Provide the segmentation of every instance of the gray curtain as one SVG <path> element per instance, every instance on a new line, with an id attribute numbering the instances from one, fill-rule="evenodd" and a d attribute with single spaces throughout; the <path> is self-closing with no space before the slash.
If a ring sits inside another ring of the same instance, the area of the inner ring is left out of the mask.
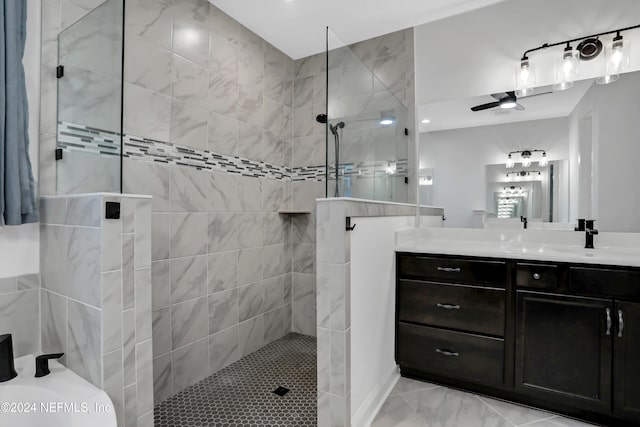
<path id="1" fill-rule="evenodd" d="M 35 198 L 34 181 L 29 157 L 28 108 L 25 76 L 22 61 L 25 48 L 26 28 L 27 0 L 1 0 L 0 19 L 0 209 L 5 225 L 17 225 L 39 221 Z"/>

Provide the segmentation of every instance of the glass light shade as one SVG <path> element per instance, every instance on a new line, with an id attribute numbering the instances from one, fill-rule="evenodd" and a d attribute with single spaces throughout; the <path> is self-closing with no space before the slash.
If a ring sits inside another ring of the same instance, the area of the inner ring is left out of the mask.
<path id="1" fill-rule="evenodd" d="M 515 165 L 515 163 L 511 155 L 512 154 L 509 154 L 505 165 L 507 169 L 508 168 L 513 168 Z"/>
<path id="2" fill-rule="evenodd" d="M 574 50 L 570 47 L 566 47 L 561 57 L 557 59 L 555 67 L 555 80 L 556 82 L 553 86 L 553 90 L 560 91 L 568 89 L 572 87 L 578 75 L 579 61 Z"/>
<path id="3" fill-rule="evenodd" d="M 536 81 L 535 76 L 535 69 L 533 65 L 529 59 L 523 59 L 520 63 L 516 70 L 516 95 L 521 97 L 531 95 Z"/>
<path id="4" fill-rule="evenodd" d="M 531 158 L 529 157 L 523 157 L 522 160 L 522 167 L 527 167 L 531 166 Z"/>
<path id="5" fill-rule="evenodd" d="M 607 84 L 615 82 L 619 79 L 619 74 L 629 69 L 630 65 L 630 45 L 629 41 L 616 37 L 613 42 L 605 47 L 605 75 L 596 79 L 596 83 L 601 84 Z"/>
<path id="6" fill-rule="evenodd" d="M 547 153 L 543 153 L 541 158 L 539 162 L 538 163 L 540 167 L 544 167 L 548 165 L 548 160 L 546 154 Z"/>

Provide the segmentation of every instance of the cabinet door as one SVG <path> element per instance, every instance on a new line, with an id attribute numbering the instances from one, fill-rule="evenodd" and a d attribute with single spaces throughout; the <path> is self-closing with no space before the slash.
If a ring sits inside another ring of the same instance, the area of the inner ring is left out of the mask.
<path id="1" fill-rule="evenodd" d="M 526 394 L 593 411 L 611 412 L 611 375 L 613 322 L 614 318 L 613 303 L 609 300 L 553 295 L 519 291 L 518 296 L 516 343 L 516 389 Z"/>
<path id="2" fill-rule="evenodd" d="M 616 302 L 614 320 L 616 326 L 614 338 L 614 410 L 617 416 L 640 423 L 640 303 Z"/>

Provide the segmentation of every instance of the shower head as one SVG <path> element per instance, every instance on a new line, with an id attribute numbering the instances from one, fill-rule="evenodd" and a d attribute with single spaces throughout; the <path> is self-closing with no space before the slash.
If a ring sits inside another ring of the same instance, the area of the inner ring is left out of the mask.
<path id="1" fill-rule="evenodd" d="M 345 123 L 341 121 L 335 125 L 329 123 L 329 128 L 333 135 L 337 135 L 337 131 L 338 129 L 342 129 L 345 127 Z M 320 114 L 316 116 L 316 121 L 319 123 L 323 124 L 327 124 L 328 120 L 327 115 L 325 114 Z"/>
<path id="2" fill-rule="evenodd" d="M 316 116 L 316 120 L 318 123 L 325 124 L 327 123 L 327 115 L 325 114 L 320 114 Z"/>

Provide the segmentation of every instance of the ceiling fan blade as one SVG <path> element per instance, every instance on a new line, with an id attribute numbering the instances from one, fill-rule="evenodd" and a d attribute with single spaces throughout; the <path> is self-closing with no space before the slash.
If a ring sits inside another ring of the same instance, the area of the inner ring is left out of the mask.
<path id="1" fill-rule="evenodd" d="M 552 91 L 547 91 L 549 92 L 535 93 L 534 94 L 520 97 L 517 98 L 519 99 L 524 99 L 538 96 L 550 94 L 555 93 Z"/>
<path id="2" fill-rule="evenodd" d="M 520 104 L 517 104 L 515 108 L 513 109 L 520 111 L 524 111 L 525 109 L 525 107 Z"/>
<path id="3" fill-rule="evenodd" d="M 500 104 L 500 102 L 496 102 L 498 101 L 494 102 L 493 102 L 485 104 L 479 105 L 472 107 L 471 106 L 471 110 L 475 112 L 493 108 L 498 107 Z"/>

